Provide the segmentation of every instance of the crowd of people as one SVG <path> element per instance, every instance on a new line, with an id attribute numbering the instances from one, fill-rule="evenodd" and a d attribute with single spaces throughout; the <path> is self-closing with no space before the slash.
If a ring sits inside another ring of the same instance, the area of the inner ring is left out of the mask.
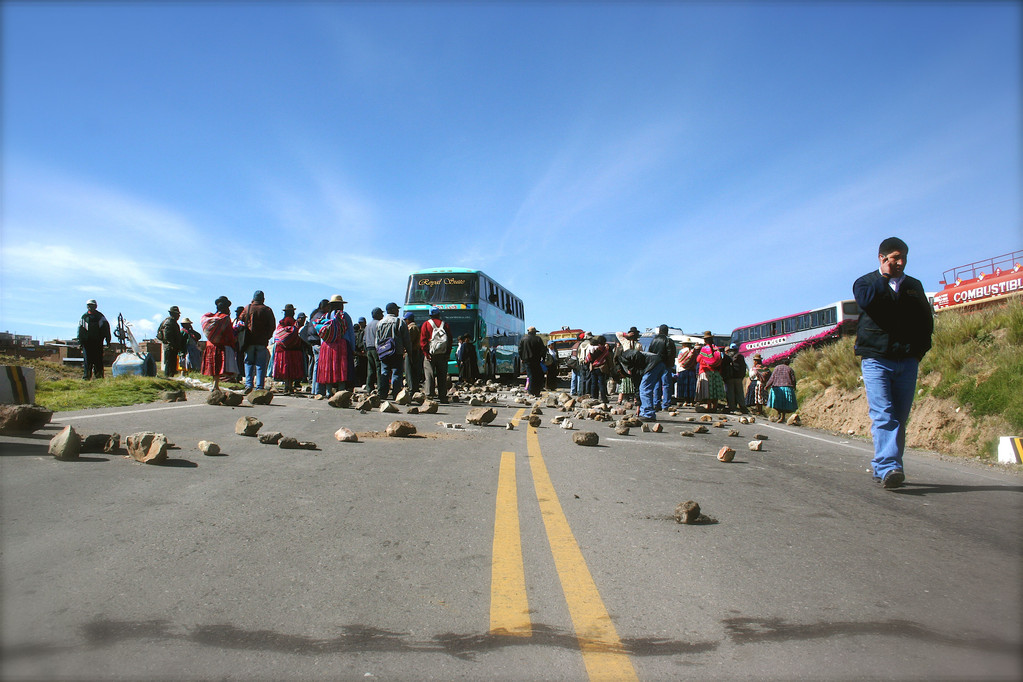
<path id="1" fill-rule="evenodd" d="M 211 378 L 216 389 L 222 380 L 242 380 L 246 392 L 265 388 L 267 377 L 284 384 L 285 394 L 306 386 L 309 393 L 327 396 L 338 390 L 364 387 L 387 400 L 406 388 L 423 391 L 442 402 L 447 402 L 448 362 L 454 342 L 459 381 L 468 385 L 480 380 L 477 348 L 467 333 L 455 340 L 439 308 L 430 309 L 430 317 L 420 326 L 410 311 L 400 316 L 400 306 L 392 302 L 353 322 L 340 295 L 319 301 L 310 316 L 289 304 L 282 307 L 280 320 L 265 302 L 265 294 L 257 289 L 248 305 L 234 307 L 225 295 L 214 300 L 214 310 L 201 316 L 199 324 L 207 340 L 200 352 L 200 335 L 188 318 L 182 320 L 179 306 L 171 306 L 156 335 L 163 346 L 163 371 L 168 378 L 182 371 L 197 371 Z M 751 369 L 735 346 L 717 347 L 710 332 L 705 332 L 703 345 L 683 342 L 680 349 L 668 335 L 668 325 L 661 325 L 645 350 L 636 327 L 616 334 L 615 344 L 602 335 L 587 333 L 565 363 L 571 371 L 570 391 L 573 396 L 589 395 L 603 402 L 637 401 L 637 414 L 645 421 L 655 421 L 657 412 L 675 405 L 698 407 L 710 412 L 762 412 L 764 406 L 776 409 L 780 420 L 795 410 L 795 378 L 787 364 L 768 370 L 756 354 Z M 526 390 L 533 396 L 558 388 L 562 362 L 553 342 L 546 345 L 532 326 L 519 343 L 519 357 L 526 375 Z M 79 336 L 85 356 L 85 378 L 102 377 L 102 339 L 109 343 L 109 325 L 91 299 L 80 322 Z"/>
<path id="2" fill-rule="evenodd" d="M 615 334 L 617 342 L 612 346 L 605 336 L 586 333 L 573 354 L 566 361 L 571 371 L 570 393 L 575 396 L 587 395 L 605 402 L 615 394 L 618 405 L 628 401 L 638 401 L 637 413 L 643 421 L 656 421 L 656 413 L 674 405 L 694 407 L 707 412 L 750 413 L 764 414 L 764 407 L 773 408 L 779 422 L 796 410 L 795 376 L 786 359 L 774 372 L 765 367 L 759 354 L 754 355 L 751 368 L 734 343 L 726 347 L 716 345 L 710 331 L 704 332 L 702 345 L 684 341 L 679 348 L 668 335 L 668 325 L 661 325 L 644 351 L 637 327 Z M 550 372 L 558 372 L 558 359 L 552 345 L 547 357 L 551 363 Z"/>

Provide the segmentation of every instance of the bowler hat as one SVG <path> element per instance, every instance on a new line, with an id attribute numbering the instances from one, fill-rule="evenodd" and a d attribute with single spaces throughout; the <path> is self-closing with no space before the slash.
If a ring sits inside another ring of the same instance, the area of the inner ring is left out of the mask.
<path id="1" fill-rule="evenodd" d="M 347 304 L 348 302 L 344 300 L 340 294 L 334 294 L 329 300 L 330 303 L 336 303 Z"/>

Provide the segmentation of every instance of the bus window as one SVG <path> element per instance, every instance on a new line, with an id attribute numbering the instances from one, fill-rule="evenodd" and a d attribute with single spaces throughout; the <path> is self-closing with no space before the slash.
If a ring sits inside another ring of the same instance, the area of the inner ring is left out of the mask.
<path id="1" fill-rule="evenodd" d="M 842 303 L 843 309 L 843 314 L 846 316 L 860 316 L 861 311 L 858 305 L 855 301 L 845 301 Z"/>

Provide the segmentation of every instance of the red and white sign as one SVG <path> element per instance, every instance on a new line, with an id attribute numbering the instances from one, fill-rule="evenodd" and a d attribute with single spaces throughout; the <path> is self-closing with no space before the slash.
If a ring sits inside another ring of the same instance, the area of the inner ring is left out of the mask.
<path id="1" fill-rule="evenodd" d="M 1023 293 L 1023 272 L 1015 268 L 1014 270 L 1001 275 L 987 274 L 974 280 L 962 282 L 958 280 L 934 296 L 934 309 L 939 310 L 955 306 L 966 305 L 984 301 L 994 300 Z"/>

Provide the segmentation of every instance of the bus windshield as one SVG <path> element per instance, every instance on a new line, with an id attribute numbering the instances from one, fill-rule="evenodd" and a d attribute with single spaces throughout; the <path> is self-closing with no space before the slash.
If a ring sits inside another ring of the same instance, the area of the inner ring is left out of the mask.
<path id="1" fill-rule="evenodd" d="M 478 288 L 478 276 L 473 273 L 427 273 L 425 274 L 414 274 L 410 279 L 407 304 L 429 304 L 452 303 L 477 304 L 479 299 Z"/>

